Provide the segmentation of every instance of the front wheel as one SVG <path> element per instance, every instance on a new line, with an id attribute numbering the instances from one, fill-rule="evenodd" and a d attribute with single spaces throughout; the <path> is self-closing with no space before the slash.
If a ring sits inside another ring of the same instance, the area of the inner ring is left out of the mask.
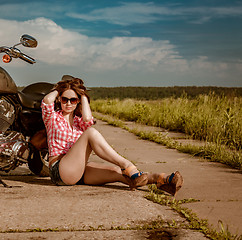
<path id="1" fill-rule="evenodd" d="M 30 155 L 29 153 L 28 162 L 28 166 L 31 171 L 36 175 L 44 177 L 49 176 L 48 159 L 48 149 L 39 150 L 35 149 L 32 149 Z"/>

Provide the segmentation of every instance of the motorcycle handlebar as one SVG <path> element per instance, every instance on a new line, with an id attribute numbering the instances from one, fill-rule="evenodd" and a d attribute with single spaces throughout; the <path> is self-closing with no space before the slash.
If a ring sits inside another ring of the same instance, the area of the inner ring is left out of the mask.
<path id="1" fill-rule="evenodd" d="M 7 63 L 9 63 L 12 59 L 13 58 L 19 58 L 27 62 L 28 63 L 33 64 L 37 61 L 31 57 L 23 53 L 18 49 L 15 46 L 22 45 L 25 47 L 33 48 L 37 47 L 38 43 L 36 39 L 33 37 L 27 34 L 25 34 L 21 36 L 20 41 L 20 42 L 16 44 L 12 47 L 8 47 L 4 46 L 0 47 L 0 53 L 4 52 L 6 53 L 3 57 L 3 61 Z"/>
<path id="2" fill-rule="evenodd" d="M 2 47 L 0 47 L 0 53 L 3 52 L 9 52 L 10 50 L 11 49 L 5 46 Z"/>
<path id="3" fill-rule="evenodd" d="M 15 58 L 19 58 L 24 61 L 28 63 L 32 64 L 36 63 L 35 59 L 34 59 L 31 57 L 21 52 L 19 49 L 15 48 L 11 48 L 3 46 L 4 47 L 0 47 L 0 53 L 3 52 L 5 52 L 8 56 L 9 54 L 10 58 L 14 57 Z"/>
<path id="4" fill-rule="evenodd" d="M 27 55 L 23 53 L 20 53 L 19 58 L 23 60 L 28 63 L 32 64 L 36 63 L 35 59 L 34 59 Z"/>

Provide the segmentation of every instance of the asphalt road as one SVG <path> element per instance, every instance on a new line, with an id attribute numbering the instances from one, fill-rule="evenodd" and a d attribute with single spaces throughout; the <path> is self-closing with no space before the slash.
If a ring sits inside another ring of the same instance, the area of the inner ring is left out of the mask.
<path id="1" fill-rule="evenodd" d="M 0 185 L 0 211 L 1 215 L 0 228 L 0 239 L 207 239 L 200 233 L 180 227 L 176 228 L 167 228 L 168 223 L 176 222 L 178 226 L 186 220 L 168 207 L 156 204 L 144 198 L 148 191 L 147 186 L 135 191 L 129 191 L 127 187 L 120 183 L 116 183 L 103 186 L 54 186 L 48 177 L 38 177 L 30 174 L 25 165 L 2 177 L 12 188 L 4 188 Z M 242 214 L 242 176 L 240 172 L 217 163 L 210 163 L 151 142 L 142 140 L 122 129 L 110 126 L 103 122 L 98 121 L 95 127 L 99 130 L 114 149 L 137 165 L 139 169 L 151 172 L 171 172 L 177 170 L 181 172 L 184 178 L 184 185 L 177 195 L 177 199 L 193 198 L 200 201 L 183 205 L 194 211 L 201 218 L 207 219 L 210 224 L 219 230 L 219 221 L 222 221 L 224 226 L 229 228 L 232 233 L 242 234 L 241 218 Z M 154 220 L 163 224 L 160 231 L 147 230 L 143 228 L 136 229 L 140 226 L 151 224 Z M 102 161 L 92 154 L 90 161 Z"/>

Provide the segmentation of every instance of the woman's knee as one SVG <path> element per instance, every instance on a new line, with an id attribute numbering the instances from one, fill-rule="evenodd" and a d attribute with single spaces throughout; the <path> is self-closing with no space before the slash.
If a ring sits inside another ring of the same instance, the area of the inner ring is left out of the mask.
<path id="1" fill-rule="evenodd" d="M 91 136 L 95 135 L 99 133 L 95 128 L 91 127 L 87 129 L 86 129 L 81 136 L 81 137 L 84 136 Z"/>
<path id="2" fill-rule="evenodd" d="M 98 133 L 99 132 L 95 129 L 91 127 L 89 128 L 83 132 L 83 134 L 79 137 L 78 141 L 73 145 L 80 145 L 78 144 L 82 143 L 86 144 L 86 142 L 90 142 L 91 139 L 95 138 Z"/>
<path id="3" fill-rule="evenodd" d="M 96 140 L 102 138 L 103 138 L 100 132 L 94 128 L 92 127 L 88 128 L 83 134 L 85 134 L 88 138 L 89 141 Z"/>
<path id="4" fill-rule="evenodd" d="M 91 127 L 86 130 L 87 131 L 90 133 L 88 134 L 99 135 L 100 135 L 100 132 L 96 129 L 93 127 Z"/>

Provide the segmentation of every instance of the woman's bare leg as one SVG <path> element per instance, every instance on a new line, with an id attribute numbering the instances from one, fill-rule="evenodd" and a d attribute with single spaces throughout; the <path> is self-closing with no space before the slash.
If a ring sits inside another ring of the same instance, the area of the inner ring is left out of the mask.
<path id="1" fill-rule="evenodd" d="M 102 185 L 106 183 L 121 182 L 128 185 L 127 178 L 126 178 L 123 176 L 120 168 L 115 166 L 110 166 L 103 164 L 91 162 L 89 162 L 86 167 L 83 177 L 84 183 L 90 185 Z"/>
<path id="2" fill-rule="evenodd" d="M 133 165 L 131 162 L 121 156 L 110 146 L 99 132 L 94 128 L 88 128 L 82 135 L 72 147 L 68 152 L 61 160 L 59 167 L 60 175 L 62 179 L 65 183 L 70 185 L 74 184 L 79 181 L 83 174 L 85 170 L 88 159 L 92 150 L 101 158 L 118 166 L 125 169 L 129 166 Z"/>

